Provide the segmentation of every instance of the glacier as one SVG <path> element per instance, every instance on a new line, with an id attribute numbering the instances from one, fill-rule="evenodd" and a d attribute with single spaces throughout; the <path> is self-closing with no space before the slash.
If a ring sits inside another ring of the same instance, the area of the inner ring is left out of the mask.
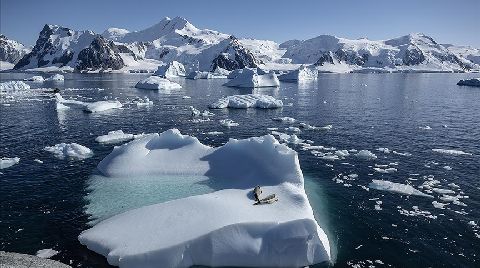
<path id="1" fill-rule="evenodd" d="M 104 220 L 78 235 L 79 242 L 105 257 L 110 264 L 122 267 L 189 267 L 193 265 L 256 267 L 260 266 L 279 267 L 297 267 L 331 261 L 329 239 L 315 219 L 304 189 L 304 180 L 296 152 L 280 143 L 271 135 L 240 140 L 231 139 L 225 145 L 215 148 L 201 144 L 197 138 L 181 134 L 178 130 L 172 129 L 159 134 L 147 135 L 116 148 L 96 166 L 101 174 L 112 179 L 125 178 L 156 177 L 160 180 L 166 176 L 193 176 L 208 177 L 207 182 L 213 188 L 213 192 L 136 208 Z M 251 190 L 259 184 L 266 194 L 275 193 L 280 200 L 272 204 L 255 206 Z"/>

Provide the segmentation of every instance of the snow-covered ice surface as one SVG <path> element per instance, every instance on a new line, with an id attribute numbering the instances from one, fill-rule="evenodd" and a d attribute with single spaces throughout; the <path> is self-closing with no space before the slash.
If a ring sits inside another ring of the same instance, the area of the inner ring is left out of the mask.
<path id="1" fill-rule="evenodd" d="M 99 101 L 90 103 L 86 103 L 84 110 L 91 113 L 101 112 L 113 109 L 121 108 L 123 106 L 119 101 L 115 101 L 111 100 L 112 101 Z"/>
<path id="2" fill-rule="evenodd" d="M 387 191 L 406 195 L 414 195 L 426 197 L 434 197 L 432 196 L 424 193 L 416 189 L 410 185 L 409 185 L 382 180 L 372 180 L 372 181 L 369 185 L 369 187 L 375 189 L 383 191 Z"/>
<path id="3" fill-rule="evenodd" d="M 176 61 L 173 61 L 169 63 L 168 64 L 159 66 L 155 74 L 161 77 L 167 78 L 178 77 L 182 77 L 186 76 L 186 73 L 184 65 Z"/>
<path id="4" fill-rule="evenodd" d="M 24 79 L 24 81 L 40 82 L 44 82 L 45 80 L 43 76 L 37 75 L 39 76 L 34 76 Z"/>
<path id="5" fill-rule="evenodd" d="M 7 157 L 3 157 L 1 158 L 0 159 L 0 169 L 3 169 L 8 168 L 19 163 L 20 162 L 20 158 L 18 157 L 9 158 Z"/>
<path id="6" fill-rule="evenodd" d="M 62 143 L 52 146 L 48 146 L 44 148 L 44 150 L 53 153 L 55 157 L 61 159 L 70 158 L 68 159 L 81 160 L 91 157 L 93 155 L 93 151 L 90 149 L 82 145 L 75 143 Z"/>
<path id="7" fill-rule="evenodd" d="M 21 81 L 7 81 L 9 82 L 4 82 L 0 83 L 0 94 L 1 92 L 1 91 L 18 90 L 23 90 L 30 89 L 30 86 L 27 84 Z"/>
<path id="8" fill-rule="evenodd" d="M 214 148 L 201 144 L 196 138 L 179 134 L 178 130 L 172 129 L 159 134 L 150 135 L 116 148 L 98 164 L 98 169 L 103 175 L 111 177 L 126 177 L 190 175 L 206 176 L 216 190 L 211 193 L 184 198 L 131 210 L 103 221 L 80 234 L 79 241 L 90 249 L 107 257 L 108 263 L 124 267 L 156 267 L 160 264 L 166 267 L 189 267 L 193 265 L 222 266 L 254 266 L 299 267 L 330 260 L 330 245 L 326 234 L 317 224 L 304 190 L 304 183 L 296 152 L 278 143 L 274 137 L 266 136 L 241 140 L 232 139 L 222 147 Z M 265 194 L 275 193 L 280 200 L 270 205 L 254 206 L 251 191 L 259 183 Z"/>
<path id="9" fill-rule="evenodd" d="M 283 102 L 274 98 L 274 97 L 266 95 L 254 94 L 249 94 L 245 95 L 236 95 L 228 96 L 217 101 L 208 106 L 213 109 L 234 108 L 241 109 L 250 108 L 258 108 L 265 109 L 276 108 L 280 108 L 283 106 Z"/>
<path id="10" fill-rule="evenodd" d="M 158 76 L 151 76 L 138 82 L 135 86 L 137 88 L 145 89 L 162 90 L 180 89 L 182 87 L 179 84 L 166 79 Z"/>
<path id="11" fill-rule="evenodd" d="M 125 133 L 121 130 L 115 130 L 117 131 L 112 131 L 108 132 L 108 134 L 100 136 L 99 136 L 94 140 L 100 143 L 112 144 L 115 143 L 120 143 L 134 139 L 134 135 L 132 134 Z"/>
<path id="12" fill-rule="evenodd" d="M 259 69 L 255 68 L 254 69 L 250 68 L 244 68 L 242 72 L 237 74 L 233 79 L 224 84 L 226 86 L 233 87 L 246 88 L 269 87 L 277 87 L 280 85 L 277 77 L 274 72 L 263 73 Z"/>
<path id="13" fill-rule="evenodd" d="M 41 258 L 45 258 L 47 259 L 52 257 L 58 254 L 60 252 L 53 249 L 42 249 L 37 251 L 36 256 Z"/>
<path id="14" fill-rule="evenodd" d="M 471 153 L 465 152 L 461 150 L 451 149 L 432 149 L 432 151 L 439 153 L 451 155 L 455 156 L 466 155 L 471 155 Z"/>

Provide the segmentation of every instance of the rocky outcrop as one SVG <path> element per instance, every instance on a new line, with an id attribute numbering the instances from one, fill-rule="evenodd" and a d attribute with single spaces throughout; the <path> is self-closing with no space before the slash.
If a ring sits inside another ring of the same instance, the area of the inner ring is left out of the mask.
<path id="1" fill-rule="evenodd" d="M 124 63 L 120 55 L 119 56 L 120 51 L 114 43 L 113 41 L 108 41 L 100 35 L 97 35 L 93 40 L 88 48 L 83 49 L 78 55 L 76 69 L 80 71 L 85 70 L 111 69 L 116 70 L 121 69 L 124 65 Z"/>
<path id="2" fill-rule="evenodd" d="M 230 38 L 221 42 L 226 43 L 226 48 L 212 61 L 211 70 L 213 71 L 219 67 L 223 69 L 231 71 L 231 70 L 247 68 L 253 68 L 258 67 L 258 65 L 263 63 L 261 61 L 256 59 L 254 55 L 247 49 L 242 46 L 238 40 L 238 39 L 231 35 Z"/>
<path id="3" fill-rule="evenodd" d="M 9 39 L 4 35 L 0 35 L 0 61 L 3 61 L 15 64 L 16 63 L 26 54 L 29 52 L 27 48 L 24 47 L 24 45 L 16 41 Z"/>

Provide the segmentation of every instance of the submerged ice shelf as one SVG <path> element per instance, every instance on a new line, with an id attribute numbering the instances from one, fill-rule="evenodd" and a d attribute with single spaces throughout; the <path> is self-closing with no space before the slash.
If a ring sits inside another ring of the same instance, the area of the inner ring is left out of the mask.
<path id="1" fill-rule="evenodd" d="M 80 234 L 79 241 L 90 249 L 105 256 L 110 264 L 125 267 L 156 267 L 160 264 L 165 267 L 188 267 L 192 265 L 223 266 L 255 266 L 296 267 L 330 261 L 330 245 L 325 233 L 316 222 L 304 189 L 304 180 L 296 152 L 281 144 L 271 135 L 243 140 L 232 139 L 222 147 L 214 148 L 201 144 L 196 138 L 180 134 L 178 130 L 172 129 L 159 134 L 148 135 L 116 148 L 98 164 L 98 169 L 105 177 L 103 183 L 120 178 L 155 178 L 159 180 L 181 176 L 206 179 L 202 182 L 210 187 L 212 192 L 142 207 L 125 212 L 107 219 Z M 261 185 L 265 194 L 275 193 L 280 201 L 270 205 L 255 206 L 250 190 L 257 185 Z M 130 179 L 133 186 L 136 179 Z"/>

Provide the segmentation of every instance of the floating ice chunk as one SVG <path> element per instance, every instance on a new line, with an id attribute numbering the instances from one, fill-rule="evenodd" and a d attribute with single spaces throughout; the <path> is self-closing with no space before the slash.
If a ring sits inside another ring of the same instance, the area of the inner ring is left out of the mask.
<path id="1" fill-rule="evenodd" d="M 274 98 L 274 97 L 266 95 L 252 94 L 245 95 L 234 95 L 223 98 L 209 105 L 209 108 L 216 109 L 231 108 L 235 108 L 239 109 L 244 108 L 259 108 L 263 109 L 276 108 L 280 108 L 283 106 L 283 102 Z"/>
<path id="2" fill-rule="evenodd" d="M 103 143 L 111 144 L 115 143 L 119 143 L 127 141 L 134 139 L 134 135 L 125 133 L 121 130 L 115 130 L 117 131 L 112 131 L 108 132 L 108 134 L 100 136 L 98 136 L 95 140 L 96 142 Z"/>
<path id="3" fill-rule="evenodd" d="M 189 106 L 190 111 L 191 109 L 192 116 L 196 117 L 197 116 L 206 117 L 213 116 L 216 115 L 212 113 L 207 110 L 205 110 L 202 112 L 201 112 L 197 109 L 192 106 Z"/>
<path id="4" fill-rule="evenodd" d="M 224 133 L 220 131 L 212 131 L 210 132 L 205 133 L 208 135 L 215 135 L 213 136 L 217 135 L 221 135 Z"/>
<path id="5" fill-rule="evenodd" d="M 447 203 L 443 203 L 436 201 L 432 201 L 432 205 L 436 208 L 439 209 L 443 209 L 446 208 L 444 207 L 448 205 Z"/>
<path id="6" fill-rule="evenodd" d="M 11 90 L 21 90 L 30 89 L 30 86 L 22 81 L 6 81 L 8 82 L 4 82 L 0 83 L 0 90 L 6 90 L 4 91 Z"/>
<path id="7" fill-rule="evenodd" d="M 431 130 L 432 128 L 430 126 L 427 125 L 425 126 L 418 127 L 421 129 L 426 130 Z"/>
<path id="8" fill-rule="evenodd" d="M 58 254 L 60 252 L 52 249 L 42 249 L 37 251 L 36 256 L 42 258 L 47 259 L 52 257 Z"/>
<path id="9" fill-rule="evenodd" d="M 281 144 L 271 135 L 243 140 L 232 139 L 222 147 L 214 148 L 201 144 L 196 138 L 182 135 L 176 130 L 169 130 L 161 134 L 152 135 L 116 148 L 97 167 L 106 176 L 137 177 L 148 175 L 156 176 L 169 175 L 205 175 L 212 180 L 212 185 L 219 185 L 217 191 L 134 209 L 105 220 L 79 235 L 79 241 L 90 249 L 105 256 L 110 264 L 122 267 L 190 267 L 196 265 L 212 266 L 301 267 L 330 260 L 330 249 L 327 236 L 316 222 L 304 189 L 304 182 L 297 155 L 294 151 Z M 264 193 L 275 193 L 280 200 L 270 205 L 254 206 L 254 200 L 250 197 L 252 187 L 261 184 Z"/>
<path id="10" fill-rule="evenodd" d="M 85 111 L 93 113 L 97 112 L 101 112 L 112 109 L 121 108 L 122 106 L 122 104 L 118 101 L 99 101 L 91 103 L 86 103 L 86 105 L 84 109 Z"/>
<path id="11" fill-rule="evenodd" d="M 447 166 L 443 166 L 443 170 L 444 169 L 448 171 L 452 170 L 452 168 L 450 166 L 446 165 Z"/>
<path id="12" fill-rule="evenodd" d="M 404 156 L 412 156 L 410 155 L 412 154 L 407 152 L 403 153 L 393 150 L 392 153 L 397 155 Z"/>
<path id="13" fill-rule="evenodd" d="M 338 157 L 343 158 L 344 158 L 350 155 L 348 151 L 349 150 L 337 150 L 335 153 Z"/>
<path id="14" fill-rule="evenodd" d="M 372 181 L 369 185 L 369 187 L 377 190 L 386 191 L 403 194 L 408 195 L 413 195 L 433 198 L 433 196 L 424 193 L 416 189 L 410 185 L 398 183 L 390 182 L 392 181 L 378 180 L 372 180 Z"/>
<path id="15" fill-rule="evenodd" d="M 186 76 L 185 68 L 184 65 L 179 62 L 175 61 L 172 61 L 165 65 L 160 65 L 155 73 L 155 75 L 165 78 L 179 77 L 183 77 Z"/>
<path id="16" fill-rule="evenodd" d="M 34 159 L 34 163 L 35 162 L 42 164 L 43 164 L 43 161 L 39 159 Z"/>
<path id="17" fill-rule="evenodd" d="M 46 80 L 42 77 L 44 76 L 31 76 L 33 77 L 25 78 L 24 81 L 40 82 L 44 82 Z"/>
<path id="18" fill-rule="evenodd" d="M 322 127 L 316 127 L 316 129 L 325 130 L 330 130 L 334 127 L 331 125 L 326 125 Z"/>
<path id="19" fill-rule="evenodd" d="M 395 168 L 391 168 L 393 167 L 383 169 L 378 167 L 374 167 L 376 168 L 373 168 L 376 172 L 383 173 L 387 174 L 396 172 L 398 170 Z"/>
<path id="20" fill-rule="evenodd" d="M 0 159 L 0 169 L 3 169 L 8 168 L 14 165 L 19 163 L 20 162 L 20 158 L 18 157 L 8 158 L 4 157 Z"/>
<path id="21" fill-rule="evenodd" d="M 45 79 L 45 81 L 64 81 L 64 76 L 60 74 L 55 74 Z"/>
<path id="22" fill-rule="evenodd" d="M 432 151 L 444 154 L 455 155 L 455 156 L 462 155 L 471 155 L 473 154 L 469 153 L 459 150 L 449 149 L 432 149 Z"/>
<path id="23" fill-rule="evenodd" d="M 151 106 L 153 105 L 153 101 L 152 101 L 147 97 L 143 98 L 145 99 L 141 99 L 135 102 L 138 107 L 144 107 Z"/>
<path id="24" fill-rule="evenodd" d="M 290 135 L 285 133 L 274 131 L 272 131 L 272 134 L 278 136 L 279 140 L 282 142 L 293 144 L 299 144 L 303 142 L 303 140 L 298 138 L 297 135 L 294 134 Z"/>
<path id="25" fill-rule="evenodd" d="M 297 134 L 301 133 L 301 130 L 299 128 L 290 126 L 291 127 L 285 128 L 285 131 L 289 133 L 293 133 Z"/>
<path id="26" fill-rule="evenodd" d="M 387 148 L 379 148 L 376 150 L 387 154 L 391 153 L 389 152 L 391 151 Z"/>
<path id="27" fill-rule="evenodd" d="M 399 213 L 406 216 L 422 216 L 426 218 L 435 219 L 437 219 L 437 216 L 430 214 L 432 213 L 428 211 L 424 211 L 420 210 L 418 206 L 412 206 L 413 210 L 399 209 Z"/>
<path id="28" fill-rule="evenodd" d="M 182 99 L 191 99 L 191 97 L 189 96 L 183 96 Z"/>
<path id="29" fill-rule="evenodd" d="M 226 75 L 222 75 L 218 73 L 214 73 L 202 71 L 193 71 L 189 73 L 188 73 L 186 77 L 187 79 L 191 79 L 195 80 L 200 79 L 216 79 L 227 78 L 227 76 Z"/>
<path id="30" fill-rule="evenodd" d="M 168 80 L 164 78 L 162 78 L 158 76 L 151 76 L 138 82 L 135 86 L 137 88 L 144 89 L 163 90 L 180 89 L 183 87 L 177 83 Z"/>
<path id="31" fill-rule="evenodd" d="M 448 189 L 434 188 L 430 189 L 434 192 L 441 194 L 455 194 L 455 191 Z"/>
<path id="32" fill-rule="evenodd" d="M 67 100 L 62 97 L 59 93 L 55 93 L 56 102 L 62 104 L 73 104 L 85 106 L 86 104 L 86 103 L 81 101 L 75 100 Z"/>
<path id="33" fill-rule="evenodd" d="M 304 81 L 314 80 L 317 79 L 318 75 L 318 70 L 314 68 L 302 65 L 299 69 L 291 71 L 285 74 L 278 76 L 278 79 L 281 81 L 291 82 Z"/>
<path id="34" fill-rule="evenodd" d="M 239 126 L 239 124 L 230 119 L 223 119 L 219 121 L 221 125 L 226 127 L 231 128 L 229 127 Z"/>
<path id="35" fill-rule="evenodd" d="M 450 183 L 447 185 L 453 188 L 460 188 L 457 184 L 453 183 Z"/>
<path id="36" fill-rule="evenodd" d="M 276 121 L 284 123 L 295 123 L 296 121 L 297 120 L 291 117 L 277 117 L 272 119 L 274 121 Z"/>
<path id="37" fill-rule="evenodd" d="M 264 74 L 260 74 L 256 69 L 246 68 L 234 78 L 228 82 L 224 84 L 225 86 L 236 87 L 246 88 L 267 87 L 278 87 L 280 84 L 276 74 L 272 71 L 268 73 Z"/>
<path id="38" fill-rule="evenodd" d="M 460 80 L 457 84 L 457 85 L 462 86 L 467 86 L 480 87 L 480 78 L 474 78 L 470 79 Z"/>
<path id="39" fill-rule="evenodd" d="M 48 146 L 44 148 L 44 150 L 53 153 L 55 157 L 60 158 L 58 159 L 70 158 L 76 160 L 81 160 L 93 156 L 93 151 L 88 148 L 79 144 L 75 143 L 65 144 L 67 143 L 62 143 L 52 146 Z"/>
<path id="40" fill-rule="evenodd" d="M 356 155 L 355 156 L 361 159 L 368 160 L 372 160 L 377 159 L 377 156 L 375 154 L 368 150 L 361 150 L 357 152 L 359 153 L 354 154 Z"/>

